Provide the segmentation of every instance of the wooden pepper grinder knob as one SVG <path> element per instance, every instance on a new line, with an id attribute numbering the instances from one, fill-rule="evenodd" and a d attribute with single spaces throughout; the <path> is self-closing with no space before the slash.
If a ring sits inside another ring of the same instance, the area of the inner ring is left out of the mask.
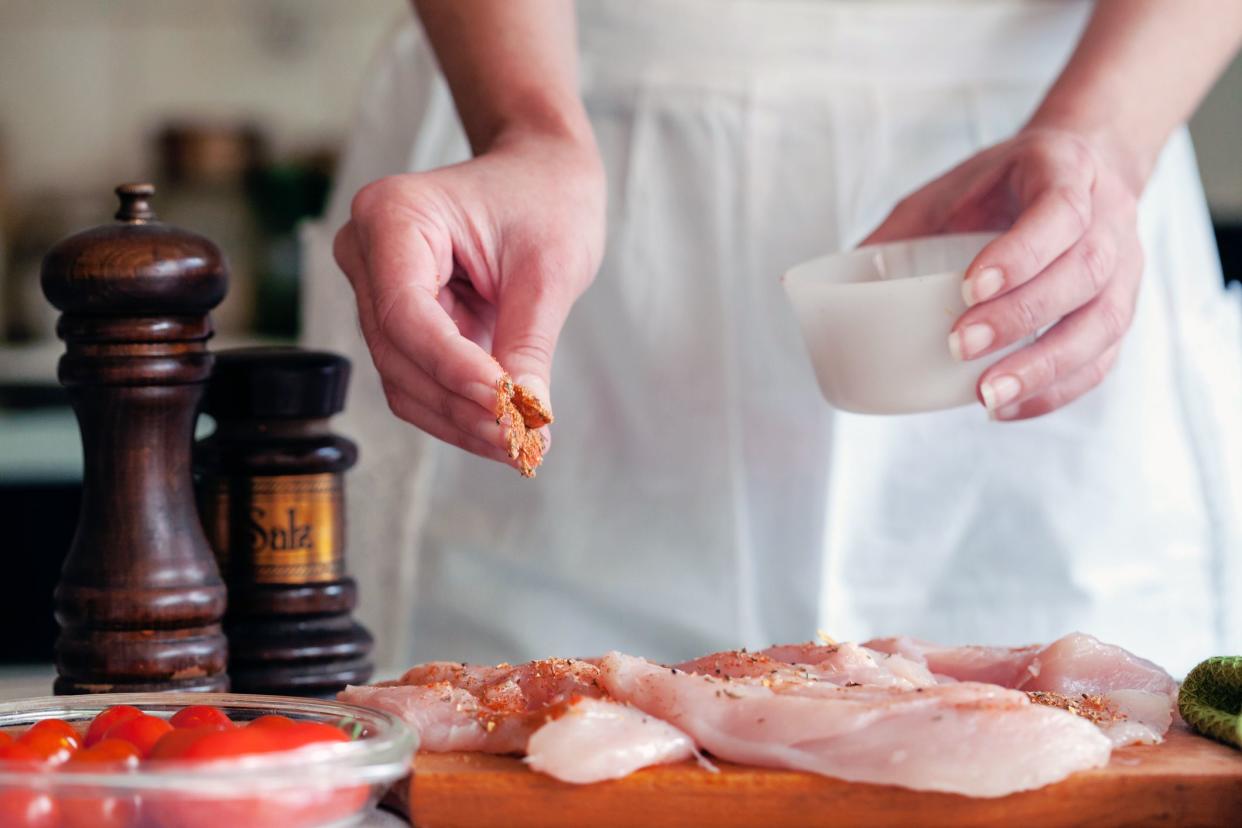
<path id="1" fill-rule="evenodd" d="M 213 364 L 206 344 L 212 332 L 208 311 L 223 299 L 227 286 L 226 266 L 220 251 L 205 237 L 157 222 L 149 202 L 155 191 L 149 183 L 118 186 L 118 223 L 92 228 L 57 243 L 42 261 L 42 288 L 49 301 L 62 312 L 56 331 L 67 344 L 57 375 L 69 392 L 79 422 L 84 456 L 83 498 L 77 528 L 55 595 L 55 615 L 62 629 L 56 647 L 58 694 L 134 691 L 227 691 L 226 642 L 221 626 L 227 595 L 197 513 L 192 478 L 191 453 L 197 408 Z"/>

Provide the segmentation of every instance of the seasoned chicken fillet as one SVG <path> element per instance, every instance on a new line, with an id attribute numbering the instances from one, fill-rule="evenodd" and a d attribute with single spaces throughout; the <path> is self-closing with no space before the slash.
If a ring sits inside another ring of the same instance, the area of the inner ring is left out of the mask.
<path id="1" fill-rule="evenodd" d="M 1091 723 L 1068 712 L 1032 703 L 1024 693 L 985 684 L 961 682 L 914 689 L 835 685 L 812 677 L 800 681 L 782 677 L 780 681 L 751 676 L 727 680 L 663 667 L 639 658 L 611 652 L 601 660 L 601 682 L 610 694 L 687 732 L 705 752 L 732 762 L 811 771 L 848 780 L 989 797 L 1040 787 L 1080 770 L 1106 765 L 1112 745 L 1107 737 Z"/>

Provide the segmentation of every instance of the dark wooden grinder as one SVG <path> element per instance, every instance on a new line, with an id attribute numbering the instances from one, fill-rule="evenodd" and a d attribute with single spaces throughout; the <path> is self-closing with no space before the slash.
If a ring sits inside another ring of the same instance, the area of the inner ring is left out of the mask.
<path id="1" fill-rule="evenodd" d="M 149 183 L 119 186 L 118 223 L 96 227 L 60 241 L 44 258 L 41 283 L 47 299 L 62 312 L 57 331 L 68 347 L 59 364 L 59 378 L 69 391 L 79 423 L 84 453 L 84 491 L 77 529 L 55 596 L 56 616 L 62 630 L 56 646 L 57 694 L 161 690 L 227 691 L 226 642 L 220 626 L 227 596 L 197 513 L 191 473 L 191 452 L 197 407 L 213 363 L 206 346 L 213 329 L 207 312 L 221 301 L 227 288 L 226 266 L 220 251 L 207 238 L 157 222 L 149 202 L 155 190 Z"/>
<path id="2" fill-rule="evenodd" d="M 345 567 L 345 472 L 355 464 L 358 450 L 352 440 L 332 432 L 329 419 L 343 410 L 350 369 L 348 360 L 336 354 L 291 348 L 250 348 L 219 352 L 203 408 L 216 422 L 216 431 L 197 445 L 196 462 L 202 479 L 202 518 L 228 585 L 229 607 L 224 626 L 230 642 L 230 673 L 235 691 L 331 697 L 347 684 L 365 683 L 371 674 L 372 636 L 350 616 L 357 603 L 357 587 Z"/>

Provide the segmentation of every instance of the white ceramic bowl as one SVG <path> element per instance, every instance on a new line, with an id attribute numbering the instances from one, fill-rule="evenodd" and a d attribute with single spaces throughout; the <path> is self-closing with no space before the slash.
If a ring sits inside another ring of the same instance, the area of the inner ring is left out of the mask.
<path id="1" fill-rule="evenodd" d="M 951 356 L 947 340 L 951 327 L 966 309 L 960 290 L 965 269 L 994 233 L 975 233 L 937 236 L 866 247 L 815 259 L 792 268 L 782 279 L 796 314 L 824 397 L 838 409 L 867 414 L 902 414 L 951 408 L 975 402 L 977 381 L 984 369 L 1023 342 L 983 360 L 959 362 Z"/>

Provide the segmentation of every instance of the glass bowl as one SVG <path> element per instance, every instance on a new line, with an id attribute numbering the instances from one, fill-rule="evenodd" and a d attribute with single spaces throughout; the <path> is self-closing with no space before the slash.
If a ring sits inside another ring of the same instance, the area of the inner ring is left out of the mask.
<path id="1" fill-rule="evenodd" d="M 411 759 L 418 743 L 415 735 L 397 718 L 381 711 L 337 702 L 288 697 L 232 694 L 120 693 L 28 699 L 0 704 L 0 730 L 13 735 L 42 719 L 61 718 L 84 732 L 89 721 L 108 706 L 131 705 L 151 715 L 167 718 L 187 705 L 215 705 L 239 724 L 269 714 L 342 726 L 358 736 L 351 742 L 316 744 L 289 751 L 207 761 L 145 760 L 137 769 L 90 771 L 0 765 L 0 823 L 6 828 L 39 828 L 43 826 L 116 828 L 333 828 L 360 823 L 390 784 L 411 772 Z"/>

